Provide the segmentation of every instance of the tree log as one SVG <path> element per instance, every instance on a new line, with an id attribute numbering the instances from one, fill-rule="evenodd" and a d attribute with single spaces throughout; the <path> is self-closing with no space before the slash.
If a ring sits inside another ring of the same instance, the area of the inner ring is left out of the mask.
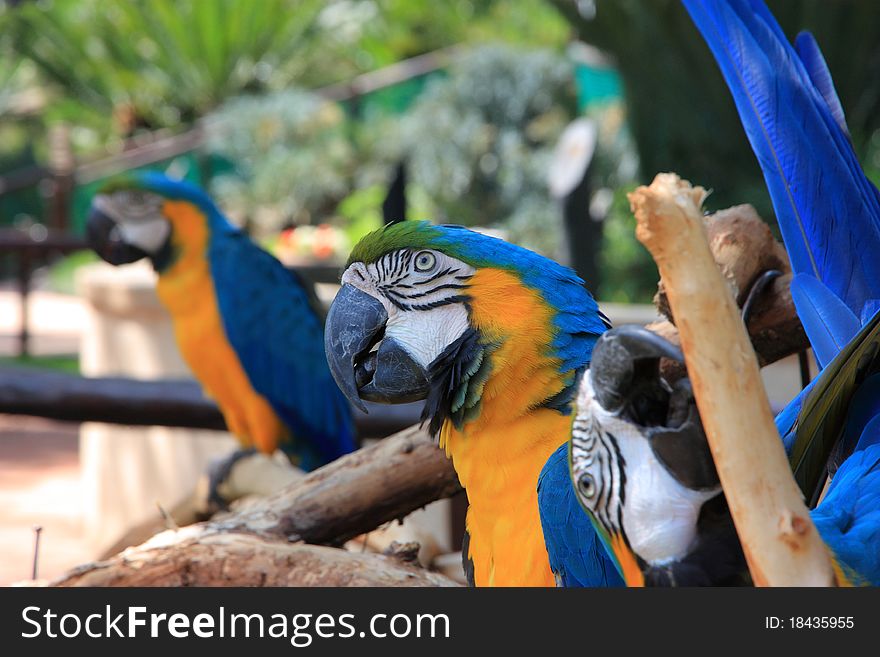
<path id="1" fill-rule="evenodd" d="M 809 343 L 792 301 L 790 290 L 791 274 L 787 273 L 773 280 L 755 304 L 747 328 L 752 345 L 762 367 L 809 348 Z M 675 344 L 680 344 L 678 331 L 671 321 L 667 319 L 648 324 L 647 328 L 661 335 Z M 686 375 L 684 364 L 664 358 L 661 362 L 661 371 L 666 380 L 673 381 Z"/>
<path id="2" fill-rule="evenodd" d="M 186 529 L 164 532 L 142 546 L 131 548 L 111 559 L 80 566 L 50 584 L 57 587 L 94 586 L 415 586 L 459 586 L 456 582 L 440 574 L 427 571 L 400 558 L 369 553 L 349 552 L 341 549 L 261 538 L 253 535 L 194 526 Z"/>
<path id="3" fill-rule="evenodd" d="M 700 208 L 706 192 L 673 174 L 659 174 L 650 187 L 640 187 L 628 196 L 637 220 L 636 236 L 654 256 L 675 315 L 688 372 L 713 457 L 753 579 L 757 586 L 831 585 L 835 582 L 830 557 L 811 519 L 794 478 L 777 431 L 760 376 L 757 360 L 727 282 L 719 271 L 710 250 Z"/>
<path id="4" fill-rule="evenodd" d="M 406 515 L 432 501 L 457 494 L 461 488 L 450 461 L 424 429 L 414 427 L 341 458 L 313 472 L 282 491 L 206 522 L 161 533 L 140 547 L 129 549 L 108 560 L 79 567 L 56 581 L 57 585 L 231 585 L 445 585 L 448 578 L 376 560 L 376 555 L 355 555 L 333 548 L 315 549 L 301 543 L 340 545 L 346 541 Z"/>
<path id="5" fill-rule="evenodd" d="M 450 460 L 426 432 L 417 426 L 341 458 L 309 474 L 299 482 L 251 506 L 221 517 L 211 523 L 228 530 L 247 531 L 264 537 L 323 544 L 339 544 L 395 519 L 401 519 L 413 511 L 435 500 L 451 496 L 462 490 Z"/>
<path id="6" fill-rule="evenodd" d="M 769 270 L 777 270 L 784 274 L 790 274 L 791 270 L 784 247 L 774 237 L 769 227 L 760 217 L 751 205 L 745 204 L 731 207 L 703 217 L 707 238 L 712 255 L 738 305 L 742 306 L 753 282 L 762 273 Z M 655 299 L 657 309 L 675 325 L 675 320 L 661 279 Z M 769 290 L 765 297 L 771 296 Z"/>
<path id="7" fill-rule="evenodd" d="M 793 304 L 790 293 L 791 271 L 784 248 L 773 236 L 768 226 L 750 205 L 739 205 L 703 217 L 711 253 L 738 305 L 742 306 L 755 280 L 764 272 L 771 269 L 779 270 L 783 275 L 774 279 L 754 304 L 747 327 L 752 345 L 758 356 L 759 364 L 763 366 L 809 348 L 809 343 Z M 658 309 L 667 319 L 652 324 L 647 327 L 678 345 L 679 338 L 662 279 L 654 300 Z M 661 365 L 663 376 L 672 382 L 686 374 L 683 364 L 664 359 Z"/>

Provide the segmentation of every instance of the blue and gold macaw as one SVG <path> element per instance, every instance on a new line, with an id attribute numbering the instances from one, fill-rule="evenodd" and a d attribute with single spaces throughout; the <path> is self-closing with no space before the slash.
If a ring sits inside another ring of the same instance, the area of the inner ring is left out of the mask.
<path id="1" fill-rule="evenodd" d="M 571 477 L 579 500 L 609 553 L 613 556 L 629 586 L 685 586 L 738 585 L 748 583 L 748 573 L 688 379 L 669 383 L 660 376 L 660 358 L 684 361 L 680 349 L 641 326 L 624 326 L 609 330 L 596 343 L 590 368 L 579 388 L 569 450 Z"/>
<path id="2" fill-rule="evenodd" d="M 355 449 L 352 410 L 332 379 L 324 356 L 322 322 L 316 302 L 296 276 L 227 221 L 209 197 L 194 185 L 155 173 L 135 173 L 112 180 L 94 197 L 87 226 L 90 243 L 102 258 L 115 266 L 148 257 L 158 275 L 157 294 L 170 313 L 180 352 L 209 396 L 217 402 L 229 429 L 244 447 L 252 447 L 268 454 L 279 448 L 304 470 L 313 469 Z"/>
<path id="3" fill-rule="evenodd" d="M 327 319 L 326 354 L 336 381 L 355 406 L 367 400 L 389 403 L 426 399 L 424 419 L 452 460 L 469 501 L 463 558 L 470 582 L 478 586 L 551 586 L 560 581 L 598 586 L 622 583 L 620 577 L 574 497 L 568 474 L 564 448 L 570 434 L 572 400 L 596 339 L 608 325 L 580 279 L 571 270 L 521 247 L 457 226 L 444 226 L 412 221 L 393 224 L 366 236 L 353 250 Z"/>
<path id="4" fill-rule="evenodd" d="M 793 50 L 766 7 L 756 0 L 683 0 L 711 49 L 732 91 L 749 138 L 764 172 L 795 274 L 791 294 L 823 371 L 776 419 L 797 480 L 809 501 L 818 497 L 827 474 L 833 476 L 823 499 L 811 513 L 816 526 L 831 551 L 839 583 L 880 583 L 880 315 L 877 311 L 880 297 L 880 227 L 877 189 L 866 179 L 850 146 L 842 111 L 821 53 L 810 35 L 800 34 Z M 710 486 L 697 486 L 679 473 L 705 472 L 708 452 L 680 411 L 674 413 L 670 395 L 658 382 L 655 365 L 640 370 L 643 380 L 638 387 L 624 373 L 634 372 L 633 361 L 660 359 L 656 345 L 646 351 L 642 337 L 640 349 L 623 350 L 630 355 L 617 363 L 601 358 L 606 345 L 596 345 L 596 361 L 581 389 L 572 438 L 572 475 L 578 495 L 631 584 L 724 584 L 743 560 L 738 542 L 731 539 L 720 492 Z M 603 451 L 619 458 L 604 461 L 625 464 L 614 479 L 596 466 Z M 670 454 L 654 436 L 660 431 L 677 436 L 672 444 L 686 447 Z M 646 498 L 639 486 L 644 478 L 666 482 Z M 646 409 L 653 409 L 654 422 L 642 420 Z M 603 339 L 621 344 L 621 337 L 608 333 Z"/>
<path id="5" fill-rule="evenodd" d="M 729 513 L 688 382 L 684 379 L 672 385 L 659 378 L 660 357 L 682 359 L 676 347 L 641 327 L 622 327 L 606 332 L 595 345 L 591 367 L 579 388 L 570 446 L 571 475 L 579 500 L 631 586 L 700 586 L 738 585 L 750 583 L 745 560 Z M 824 497 L 810 513 L 820 535 L 830 550 L 839 584 L 880 584 L 880 414 L 867 419 L 860 406 L 860 396 L 877 394 L 876 385 L 858 385 L 851 401 L 828 408 L 823 399 L 848 399 L 844 391 L 868 369 L 877 370 L 880 347 L 880 316 L 879 312 L 818 376 L 800 412 L 795 445 L 812 442 L 824 425 L 843 426 L 842 441 L 852 438 L 854 445 L 833 477 Z"/>

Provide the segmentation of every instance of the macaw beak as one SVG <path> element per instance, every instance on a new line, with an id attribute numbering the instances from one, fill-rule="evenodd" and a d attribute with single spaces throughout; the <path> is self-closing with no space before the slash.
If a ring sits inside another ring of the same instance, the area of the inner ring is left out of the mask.
<path id="1" fill-rule="evenodd" d="M 118 225 L 115 219 L 101 210 L 98 203 L 93 202 L 87 219 L 86 228 L 87 239 L 90 246 L 98 256 L 110 264 L 117 265 L 131 263 L 149 256 L 146 252 L 137 247 L 123 241 Z"/>
<path id="2" fill-rule="evenodd" d="M 681 350 L 660 336 L 640 326 L 626 325 L 611 329 L 600 336 L 593 350 L 589 373 L 596 399 L 604 409 L 610 412 L 627 412 L 633 420 L 643 425 L 664 424 L 669 393 L 660 380 L 660 359 L 664 357 L 681 362 L 685 362 Z"/>
<path id="3" fill-rule="evenodd" d="M 718 486 L 718 476 L 695 402 L 689 380 L 685 379 L 669 384 L 660 377 L 660 359 L 664 357 L 684 363 L 683 354 L 679 348 L 660 336 L 640 326 L 627 325 L 611 329 L 601 336 L 594 347 L 589 373 L 596 399 L 604 409 L 640 426 L 656 457 L 673 477 L 685 487 L 696 490 L 712 489 Z"/>
<path id="4" fill-rule="evenodd" d="M 428 390 L 427 374 L 422 366 L 415 362 L 397 341 L 384 335 L 388 315 L 381 302 L 356 287 L 346 284 L 341 287 L 328 312 L 325 328 L 325 352 L 331 372 L 338 386 L 352 404 L 367 413 L 363 400 L 393 404 L 416 401 L 426 398 Z"/>

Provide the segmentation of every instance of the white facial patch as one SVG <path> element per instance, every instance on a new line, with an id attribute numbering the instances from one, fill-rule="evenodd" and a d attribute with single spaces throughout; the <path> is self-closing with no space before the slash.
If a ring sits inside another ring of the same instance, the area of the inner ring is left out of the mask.
<path id="1" fill-rule="evenodd" d="M 122 191 L 123 201 L 118 201 L 115 195 L 102 194 L 95 197 L 92 204 L 97 210 L 113 219 L 116 223 L 120 238 L 126 243 L 139 248 L 149 254 L 154 254 L 159 251 L 171 232 L 171 225 L 161 213 L 162 202 L 160 197 L 145 192 L 140 195 L 141 201 L 136 204 L 126 201 L 127 195 Z"/>
<path id="2" fill-rule="evenodd" d="M 401 311 L 395 307 L 394 312 L 390 313 L 385 335 L 391 337 L 404 348 L 410 357 L 425 369 L 445 350 L 447 346 L 460 337 L 469 326 L 467 310 L 462 303 L 446 305 L 426 311 Z"/>
<path id="3" fill-rule="evenodd" d="M 578 488 L 578 496 L 608 530 L 620 533 L 619 520 L 622 516 L 623 529 L 634 552 L 651 565 L 660 565 L 686 557 L 696 536 L 697 520 L 703 503 L 717 495 L 721 488 L 699 491 L 686 488 L 673 478 L 656 457 L 645 435 L 641 433 L 639 426 L 605 410 L 594 397 L 590 376 L 584 375 L 580 387 L 577 402 L 577 412 L 573 425 L 572 450 L 572 470 L 575 483 L 585 474 L 594 482 L 593 496 L 588 497 Z"/>
<path id="4" fill-rule="evenodd" d="M 171 230 L 171 224 L 160 215 L 158 217 L 140 220 L 136 223 L 122 223 L 118 226 L 122 239 L 127 243 L 137 247 L 150 254 L 156 254 L 165 242 Z"/>
<path id="5" fill-rule="evenodd" d="M 467 309 L 463 302 L 466 284 L 475 271 L 473 267 L 436 251 L 405 249 L 384 255 L 378 262 L 368 264 L 357 262 L 349 266 L 342 277 L 342 283 L 352 285 L 380 301 L 388 314 L 385 336 L 393 338 L 416 363 L 426 368 L 453 342 L 463 334 L 469 326 Z"/>

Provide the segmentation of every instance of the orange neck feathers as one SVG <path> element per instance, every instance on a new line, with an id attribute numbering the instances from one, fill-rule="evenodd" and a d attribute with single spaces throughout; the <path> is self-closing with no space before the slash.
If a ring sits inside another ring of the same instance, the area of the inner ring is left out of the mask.
<path id="1" fill-rule="evenodd" d="M 475 580 L 478 586 L 553 586 L 554 582 L 541 528 L 537 498 L 538 475 L 549 457 L 567 439 L 571 418 L 540 404 L 560 391 L 564 384 L 557 360 L 544 351 L 552 339 L 552 312 L 538 292 L 525 287 L 517 277 L 503 270 L 487 268 L 480 270 L 472 277 L 468 292 L 471 297 L 471 322 L 486 340 L 500 345 L 491 355 L 493 367 L 483 392 L 479 416 L 458 430 L 448 420 L 441 429 L 440 442 L 452 460 L 469 500 L 467 523 Z"/>

